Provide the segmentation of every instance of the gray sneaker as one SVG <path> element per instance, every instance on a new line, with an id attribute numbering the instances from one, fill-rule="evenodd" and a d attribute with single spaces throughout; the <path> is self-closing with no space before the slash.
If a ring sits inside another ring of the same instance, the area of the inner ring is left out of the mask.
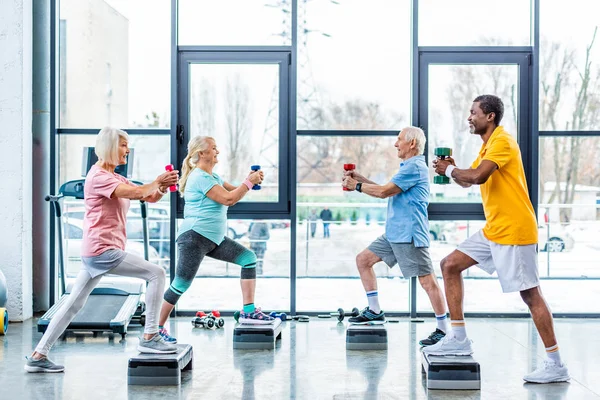
<path id="1" fill-rule="evenodd" d="M 144 353 L 163 354 L 176 353 L 178 348 L 174 345 L 166 343 L 160 334 L 156 333 L 153 337 L 147 340 L 141 337 L 137 349 L 139 352 Z"/>
<path id="2" fill-rule="evenodd" d="M 55 364 L 50 360 L 46 357 L 36 360 L 30 357 L 26 357 L 27 361 L 24 367 L 25 371 L 33 373 L 51 373 L 64 372 L 64 366 Z"/>

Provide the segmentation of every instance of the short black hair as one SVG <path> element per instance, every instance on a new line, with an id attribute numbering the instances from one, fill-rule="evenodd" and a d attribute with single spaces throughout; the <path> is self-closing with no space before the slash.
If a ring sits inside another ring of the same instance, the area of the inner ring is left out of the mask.
<path id="1" fill-rule="evenodd" d="M 502 101 L 498 96 L 492 95 L 480 95 L 475 98 L 472 102 L 479 102 L 479 106 L 485 114 L 495 113 L 494 123 L 499 126 L 504 114 L 504 105 Z"/>

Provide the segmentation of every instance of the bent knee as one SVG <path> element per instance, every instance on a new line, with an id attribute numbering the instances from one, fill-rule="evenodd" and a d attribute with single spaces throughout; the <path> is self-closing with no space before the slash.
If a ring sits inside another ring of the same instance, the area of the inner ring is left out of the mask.
<path id="1" fill-rule="evenodd" d="M 371 268 L 374 264 L 368 254 L 364 252 L 360 252 L 356 257 L 356 264 L 359 269 L 366 269 Z"/>
<path id="2" fill-rule="evenodd" d="M 449 255 L 441 260 L 440 266 L 441 268 L 442 274 L 446 275 L 449 274 L 454 274 L 462 272 L 459 264 L 456 259 Z"/>

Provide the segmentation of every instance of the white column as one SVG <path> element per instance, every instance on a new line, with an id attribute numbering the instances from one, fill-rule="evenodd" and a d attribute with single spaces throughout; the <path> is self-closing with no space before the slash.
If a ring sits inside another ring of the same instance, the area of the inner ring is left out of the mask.
<path id="1" fill-rule="evenodd" d="M 10 320 L 21 321 L 32 317 L 32 177 L 33 173 L 32 154 L 32 0 L 1 0 L 0 5 L 0 175 L 2 182 L 0 193 L 0 268 L 6 277 L 8 289 L 8 309 Z"/>

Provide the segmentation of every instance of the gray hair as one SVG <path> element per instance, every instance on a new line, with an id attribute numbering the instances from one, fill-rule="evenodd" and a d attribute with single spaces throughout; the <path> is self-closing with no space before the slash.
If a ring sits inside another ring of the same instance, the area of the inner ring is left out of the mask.
<path id="1" fill-rule="evenodd" d="M 424 132 L 421 128 L 416 127 L 412 126 L 402 128 L 401 132 L 405 132 L 405 141 L 409 142 L 415 140 L 416 145 L 418 150 L 418 155 L 422 155 L 425 149 L 426 139 Z"/>
<path id="2" fill-rule="evenodd" d="M 128 135 L 125 131 L 110 127 L 104 127 L 99 133 L 96 140 L 95 152 L 99 160 L 106 162 L 112 165 L 119 165 L 119 155 L 118 157 L 119 142 L 120 138 L 130 141 Z"/>

